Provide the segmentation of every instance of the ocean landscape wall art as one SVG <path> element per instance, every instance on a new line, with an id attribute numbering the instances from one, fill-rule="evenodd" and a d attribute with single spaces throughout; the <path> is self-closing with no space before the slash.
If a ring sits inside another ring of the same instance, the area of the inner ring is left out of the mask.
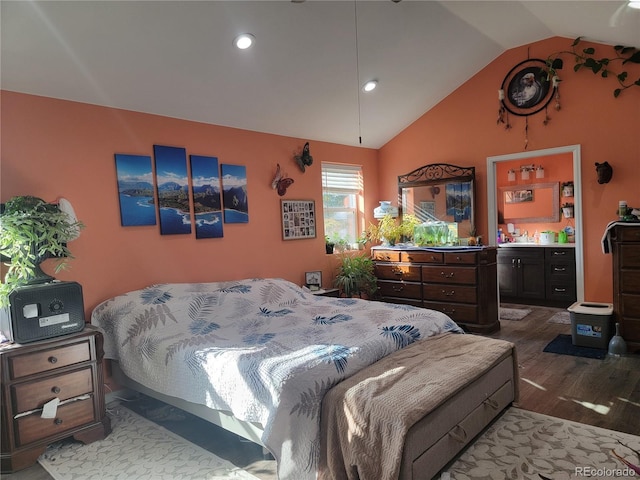
<path id="1" fill-rule="evenodd" d="M 186 148 L 154 145 L 155 167 L 161 235 L 174 234 L 191 234 L 191 220 L 189 204 L 189 195 L 186 152 Z"/>
<path id="2" fill-rule="evenodd" d="M 223 227 L 222 208 L 220 190 L 220 182 L 218 158 L 205 156 L 190 155 L 192 194 L 194 209 L 196 238 L 219 238 L 223 237 Z"/>
<path id="3" fill-rule="evenodd" d="M 153 190 L 154 190 L 151 157 L 138 155 L 115 154 L 115 158 L 121 222 L 121 226 L 139 226 L 156 225 L 156 209 Z"/>
<path id="4" fill-rule="evenodd" d="M 249 219 L 248 211 L 247 184 L 246 166 L 225 164 L 221 164 L 221 169 L 224 213 L 224 219 L 225 223 L 248 223 Z"/>

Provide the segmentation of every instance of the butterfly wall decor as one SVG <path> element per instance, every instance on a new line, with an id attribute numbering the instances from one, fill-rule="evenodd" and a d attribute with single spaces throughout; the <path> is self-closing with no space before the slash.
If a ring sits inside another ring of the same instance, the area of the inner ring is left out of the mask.
<path id="1" fill-rule="evenodd" d="M 306 166 L 311 166 L 313 162 L 313 158 L 310 154 L 309 142 L 306 142 L 303 148 L 301 155 L 295 155 L 294 157 L 303 173 Z"/>
<path id="2" fill-rule="evenodd" d="M 293 179 L 288 177 L 283 173 L 281 169 L 280 164 L 277 164 L 276 172 L 274 178 L 272 182 L 272 188 L 277 190 L 279 196 L 284 196 L 289 186 L 294 183 Z"/>

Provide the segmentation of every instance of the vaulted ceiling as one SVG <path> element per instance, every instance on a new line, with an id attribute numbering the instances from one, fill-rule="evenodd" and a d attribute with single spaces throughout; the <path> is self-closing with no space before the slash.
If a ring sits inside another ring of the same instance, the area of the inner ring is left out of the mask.
<path id="1" fill-rule="evenodd" d="M 598 42 L 640 47 L 640 10 L 632 10 L 625 1 L 360 1 L 127 1 L 1 1 L 1 85 L 3 89 L 306 139 L 379 148 L 506 50 L 553 36 L 579 37 Z M 256 36 L 256 44 L 244 52 L 231 45 L 235 36 L 246 31 Z M 378 88 L 367 94 L 359 88 L 369 79 L 379 80 Z"/>

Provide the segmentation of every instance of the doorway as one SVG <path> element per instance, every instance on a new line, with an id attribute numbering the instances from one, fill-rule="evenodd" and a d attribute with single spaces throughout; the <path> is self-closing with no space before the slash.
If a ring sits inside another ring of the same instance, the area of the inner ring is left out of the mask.
<path id="1" fill-rule="evenodd" d="M 581 198 L 581 154 L 580 145 L 571 145 L 561 147 L 503 155 L 487 157 L 487 196 L 489 237 L 487 244 L 497 246 L 496 235 L 491 234 L 498 231 L 498 205 L 496 173 L 498 164 L 502 162 L 519 161 L 532 163 L 536 158 L 567 153 L 572 154 L 573 172 L 573 180 L 576 187 L 574 193 L 573 201 L 574 205 L 575 247 L 576 275 L 576 294 L 578 303 L 584 301 L 584 267 L 583 244 L 583 232 Z"/>

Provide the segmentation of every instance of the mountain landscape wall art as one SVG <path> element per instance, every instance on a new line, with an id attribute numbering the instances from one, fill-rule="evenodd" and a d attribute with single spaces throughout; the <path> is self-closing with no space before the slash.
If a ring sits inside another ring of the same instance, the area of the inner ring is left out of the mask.
<path id="1" fill-rule="evenodd" d="M 218 238 L 223 237 L 223 227 L 222 208 L 220 192 L 220 177 L 218 169 L 218 158 L 205 156 L 190 155 L 192 194 L 194 209 L 196 238 Z"/>
<path id="2" fill-rule="evenodd" d="M 151 157 L 138 155 L 115 154 L 115 158 L 121 222 L 121 226 L 139 226 L 156 225 L 156 208 L 154 198 L 154 190 Z"/>
<path id="3" fill-rule="evenodd" d="M 155 167 L 161 234 L 191 234 L 191 218 L 189 204 L 189 195 L 186 148 L 154 145 Z"/>

